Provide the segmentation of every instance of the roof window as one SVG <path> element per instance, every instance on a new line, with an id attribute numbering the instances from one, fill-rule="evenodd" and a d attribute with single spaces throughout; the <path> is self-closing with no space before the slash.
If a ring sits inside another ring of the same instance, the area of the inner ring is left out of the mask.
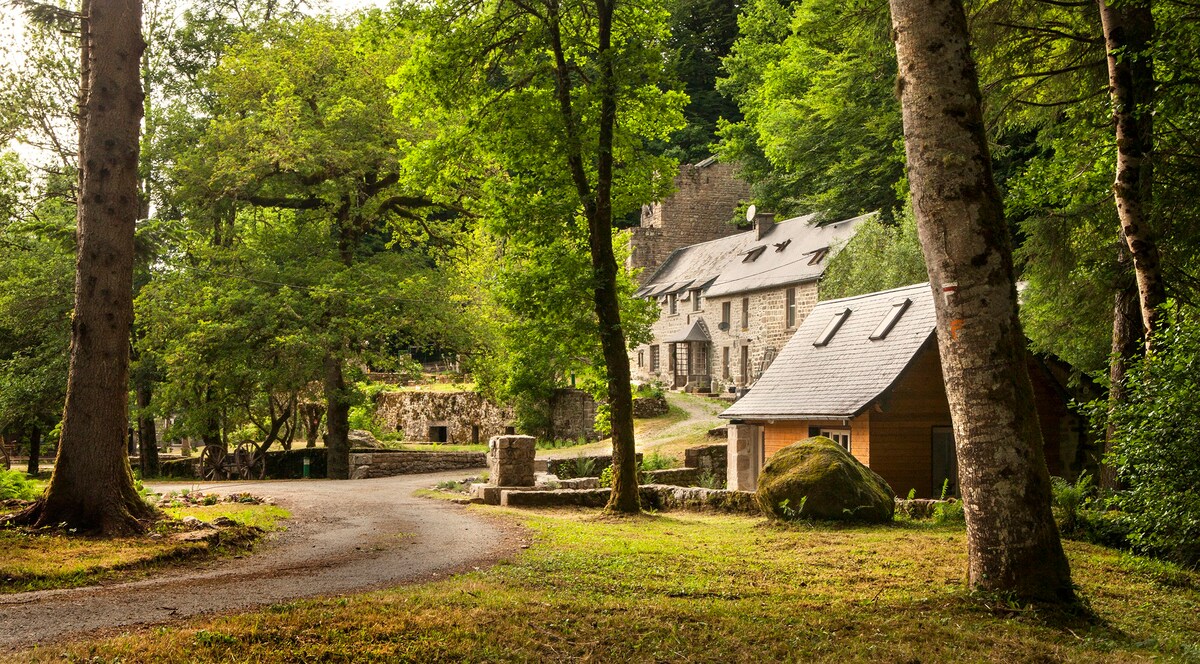
<path id="1" fill-rule="evenodd" d="M 776 252 L 781 252 L 791 243 L 792 239 L 788 239 L 781 242 L 774 244 Z"/>
<path id="2" fill-rule="evenodd" d="M 763 245 L 763 246 L 754 247 L 746 252 L 742 262 L 747 263 L 755 261 L 765 250 L 767 246 Z"/>
<path id="3" fill-rule="evenodd" d="M 911 304 L 911 299 L 905 298 L 899 301 L 894 302 L 889 310 L 870 336 L 870 340 L 881 340 L 885 338 L 895 326 L 898 322 L 903 314 Z"/>
<path id="4" fill-rule="evenodd" d="M 803 255 L 810 255 L 811 257 L 807 265 L 817 265 L 826 257 L 829 252 L 829 247 L 824 247 L 808 252 Z"/>
<path id="5" fill-rule="evenodd" d="M 816 347 L 823 347 L 827 345 L 846 320 L 852 311 L 848 308 L 835 314 L 818 337 L 812 344 Z"/>

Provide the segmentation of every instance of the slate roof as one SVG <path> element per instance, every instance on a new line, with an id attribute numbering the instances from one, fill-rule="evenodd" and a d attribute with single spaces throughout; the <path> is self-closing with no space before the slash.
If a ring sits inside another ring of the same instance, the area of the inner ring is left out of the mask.
<path id="1" fill-rule="evenodd" d="M 730 419 L 757 420 L 847 419 L 859 414 L 894 383 L 920 350 L 934 336 L 936 325 L 933 295 L 927 283 L 859 296 L 820 302 L 802 323 L 774 361 L 750 390 L 719 417 Z M 896 304 L 906 299 L 912 302 L 883 339 L 871 340 L 872 334 Z M 847 310 L 851 312 L 826 346 L 817 347 L 814 343 L 837 314 Z"/>
<path id="2" fill-rule="evenodd" d="M 815 280 L 822 276 L 829 259 L 823 255 L 814 261 L 815 252 L 837 248 L 850 238 L 859 223 L 872 215 L 867 215 L 820 226 L 810 225 L 814 215 L 802 216 L 776 223 L 762 239 L 758 239 L 754 230 L 680 248 L 670 255 L 636 294 L 640 297 L 661 296 L 681 292 L 688 288 L 704 288 L 705 297 L 723 296 Z M 751 251 L 762 249 L 754 260 L 745 260 Z"/>

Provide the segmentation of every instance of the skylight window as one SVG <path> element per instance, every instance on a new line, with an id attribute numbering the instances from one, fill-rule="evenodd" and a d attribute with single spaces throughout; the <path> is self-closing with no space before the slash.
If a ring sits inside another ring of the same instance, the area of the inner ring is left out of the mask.
<path id="1" fill-rule="evenodd" d="M 747 251 L 745 257 L 742 262 L 746 263 L 755 261 L 765 250 L 767 246 L 763 245 L 751 249 Z"/>
<path id="2" fill-rule="evenodd" d="M 893 303 L 890 309 L 872 333 L 871 332 L 870 340 L 881 340 L 885 338 L 895 326 L 898 322 L 903 314 L 911 304 L 911 300 L 907 298 Z"/>
<path id="3" fill-rule="evenodd" d="M 807 265 L 817 265 L 826 257 L 829 252 L 829 247 L 823 247 L 810 252 L 804 255 L 810 255 L 811 257 Z"/>
<path id="4" fill-rule="evenodd" d="M 792 239 L 788 239 L 781 242 L 774 244 L 776 252 L 781 252 L 791 243 Z"/>
<path id="5" fill-rule="evenodd" d="M 816 347 L 823 347 L 827 345 L 846 320 L 852 311 L 847 308 L 835 314 L 818 337 L 812 344 Z"/>

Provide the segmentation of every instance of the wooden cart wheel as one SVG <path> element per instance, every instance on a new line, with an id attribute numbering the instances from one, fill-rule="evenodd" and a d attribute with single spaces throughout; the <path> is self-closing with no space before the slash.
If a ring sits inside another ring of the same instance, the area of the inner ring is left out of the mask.
<path id="1" fill-rule="evenodd" d="M 245 441 L 237 448 L 240 465 L 241 475 L 243 479 L 265 479 L 265 453 L 260 449 L 258 445 L 251 441 Z"/>
<path id="2" fill-rule="evenodd" d="M 205 445 L 201 451 L 199 460 L 200 472 L 202 478 L 209 481 L 222 479 L 226 479 L 225 472 L 224 463 L 228 453 L 226 449 L 222 446 L 214 445 Z"/>

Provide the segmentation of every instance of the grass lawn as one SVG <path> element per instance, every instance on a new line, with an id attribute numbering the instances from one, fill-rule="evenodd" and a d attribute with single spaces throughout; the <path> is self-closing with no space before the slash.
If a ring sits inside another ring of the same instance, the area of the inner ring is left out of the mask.
<path id="1" fill-rule="evenodd" d="M 1090 545 L 1067 542 L 1075 578 L 1092 613 L 1062 613 L 1012 604 L 1002 598 L 969 595 L 962 586 L 966 563 L 962 528 L 906 522 L 887 527 L 787 526 L 749 517 L 673 514 L 616 519 L 590 511 L 519 512 L 479 507 L 515 515 L 535 533 L 535 543 L 506 564 L 440 581 L 345 598 L 289 603 L 258 612 L 194 620 L 174 626 L 20 654 L 21 660 L 160 661 L 641 661 L 948 661 L 1196 661 L 1200 656 L 1200 575 Z"/>
<path id="2" fill-rule="evenodd" d="M 162 511 L 175 520 L 191 515 L 208 522 L 225 515 L 245 527 L 222 530 L 219 542 L 181 541 L 170 536 L 181 531 L 171 521 L 160 524 L 151 531 L 158 537 L 114 538 L 71 537 L 58 532 L 33 534 L 17 529 L 0 529 L 0 594 L 56 588 L 76 587 L 135 576 L 162 565 L 227 553 L 244 551 L 257 538 L 248 526 L 271 530 L 281 528 L 280 521 L 291 515 L 277 506 L 219 503 L 211 506 L 167 508 Z"/>

